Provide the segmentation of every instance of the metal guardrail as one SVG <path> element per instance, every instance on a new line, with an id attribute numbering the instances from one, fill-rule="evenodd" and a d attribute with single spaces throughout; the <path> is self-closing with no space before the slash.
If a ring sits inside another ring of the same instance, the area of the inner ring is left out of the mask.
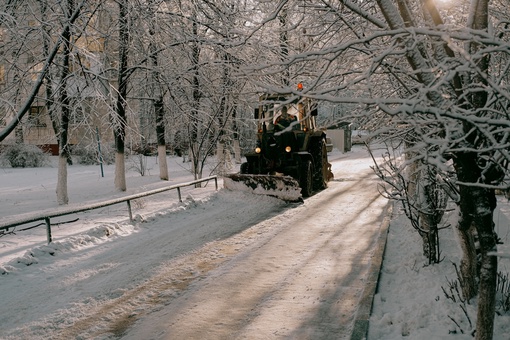
<path id="1" fill-rule="evenodd" d="M 13 216 L 13 218 L 4 219 L 0 224 L 0 230 L 7 230 L 13 227 L 37 221 L 44 220 L 46 226 L 48 243 L 52 243 L 51 226 L 51 218 L 97 209 L 125 202 L 127 203 L 130 221 L 132 222 L 133 218 L 131 206 L 131 201 L 140 198 L 175 189 L 178 191 L 179 202 L 182 202 L 181 192 L 181 188 L 213 180 L 215 181 L 215 189 L 218 190 L 218 183 L 217 176 L 210 176 L 210 177 L 156 189 L 144 192 L 93 203 L 81 203 L 79 207 L 71 205 L 62 207 Z"/>

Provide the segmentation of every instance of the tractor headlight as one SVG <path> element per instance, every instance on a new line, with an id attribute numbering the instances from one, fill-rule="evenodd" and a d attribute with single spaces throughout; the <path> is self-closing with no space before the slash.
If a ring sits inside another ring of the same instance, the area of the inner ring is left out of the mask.
<path id="1" fill-rule="evenodd" d="M 291 147 L 290 146 L 286 146 L 285 149 L 286 152 L 289 153 L 291 152 Z"/>
<path id="2" fill-rule="evenodd" d="M 255 151 L 257 154 L 261 153 L 261 148 L 260 147 L 256 147 L 255 150 Z"/>

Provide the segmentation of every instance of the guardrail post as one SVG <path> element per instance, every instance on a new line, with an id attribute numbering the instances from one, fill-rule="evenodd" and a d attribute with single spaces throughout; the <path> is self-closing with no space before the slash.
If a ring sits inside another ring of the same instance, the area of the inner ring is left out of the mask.
<path id="1" fill-rule="evenodd" d="M 47 238 L 48 244 L 52 242 L 51 225 L 50 219 L 49 217 L 45 217 L 45 221 L 47 230 Z"/>
<path id="2" fill-rule="evenodd" d="M 182 200 L 180 187 L 177 187 L 178 196 L 179 198 L 179 202 L 183 203 L 182 202 Z"/>
<path id="3" fill-rule="evenodd" d="M 215 183 L 215 188 L 217 192 L 218 189 L 218 181 L 217 177 L 218 176 L 214 177 Z"/>
<path id="4" fill-rule="evenodd" d="M 126 201 L 128 208 L 130 222 L 133 222 L 133 219 L 131 205 L 130 200 L 128 200 Z"/>

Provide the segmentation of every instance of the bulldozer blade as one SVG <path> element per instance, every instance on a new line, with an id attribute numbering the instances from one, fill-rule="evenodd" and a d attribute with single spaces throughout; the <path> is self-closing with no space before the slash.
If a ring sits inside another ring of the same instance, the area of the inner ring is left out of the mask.
<path id="1" fill-rule="evenodd" d="M 239 174 L 232 174 L 226 176 L 224 179 L 224 187 L 230 190 L 245 191 L 249 191 L 256 194 L 272 196 L 286 201 L 295 202 L 302 201 L 301 189 L 298 182 L 293 178 L 289 176 L 261 175 Z"/>

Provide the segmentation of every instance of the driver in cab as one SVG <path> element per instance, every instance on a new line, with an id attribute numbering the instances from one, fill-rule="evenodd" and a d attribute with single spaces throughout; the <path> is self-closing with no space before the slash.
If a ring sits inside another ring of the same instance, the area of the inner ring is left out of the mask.
<path id="1" fill-rule="evenodd" d="M 277 130 L 282 131 L 286 129 L 288 127 L 293 123 L 297 121 L 297 119 L 295 116 L 291 115 L 288 114 L 288 110 L 286 106 L 283 106 L 281 110 L 281 114 L 277 119 L 275 123 Z"/>

